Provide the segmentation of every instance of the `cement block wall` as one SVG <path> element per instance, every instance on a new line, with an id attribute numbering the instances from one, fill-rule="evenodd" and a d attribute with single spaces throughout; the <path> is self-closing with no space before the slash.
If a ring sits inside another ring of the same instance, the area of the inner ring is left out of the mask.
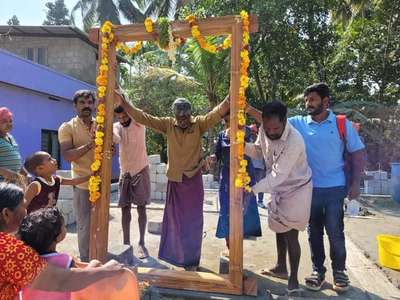
<path id="1" fill-rule="evenodd" d="M 11 37 L 11 39 L 0 39 L 0 48 L 4 49 L 24 58 L 27 58 L 27 48 L 46 48 L 46 58 L 45 65 L 50 68 L 91 84 L 95 84 L 96 72 L 96 49 L 85 42 L 78 38 L 39 37 Z"/>

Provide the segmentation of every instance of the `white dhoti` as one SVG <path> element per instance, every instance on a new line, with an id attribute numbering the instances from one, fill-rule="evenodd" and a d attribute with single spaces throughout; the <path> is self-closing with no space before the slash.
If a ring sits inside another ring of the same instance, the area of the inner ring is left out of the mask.
<path id="1" fill-rule="evenodd" d="M 277 233 L 282 233 L 287 232 L 293 229 L 301 231 L 304 231 L 309 221 L 312 195 L 312 185 L 311 180 L 309 182 L 294 190 L 286 192 L 271 193 L 271 200 L 268 204 L 268 224 L 271 230 Z"/>

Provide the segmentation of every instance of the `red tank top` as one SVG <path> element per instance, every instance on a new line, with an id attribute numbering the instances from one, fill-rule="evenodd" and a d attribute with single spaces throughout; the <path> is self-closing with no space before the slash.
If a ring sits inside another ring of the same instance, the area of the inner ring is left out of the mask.
<path id="1" fill-rule="evenodd" d="M 60 188 L 61 178 L 57 176 L 53 176 L 54 181 L 54 185 L 50 185 L 42 180 L 41 178 L 37 178 L 33 179 L 40 184 L 41 188 L 39 194 L 34 197 L 27 208 L 27 213 L 29 213 L 38 210 L 38 209 L 46 207 L 51 199 L 55 199 L 55 203 L 58 199 L 59 192 Z"/>

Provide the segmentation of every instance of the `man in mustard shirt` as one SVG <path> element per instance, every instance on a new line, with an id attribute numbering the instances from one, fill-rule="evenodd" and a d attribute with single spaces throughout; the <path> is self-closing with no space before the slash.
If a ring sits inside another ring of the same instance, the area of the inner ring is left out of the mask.
<path id="1" fill-rule="evenodd" d="M 172 107 L 174 117 L 156 117 L 146 113 L 130 104 L 125 96 L 117 89 L 116 94 L 116 104 L 120 104 L 123 108 L 135 121 L 167 136 L 167 154 L 168 158 L 167 171 L 168 182 L 166 203 L 164 213 L 159 253 L 159 258 L 177 266 L 183 267 L 187 270 L 196 270 L 200 261 L 203 227 L 203 207 L 204 193 L 201 169 L 204 163 L 202 149 L 202 135 L 210 128 L 217 124 L 229 109 L 229 102 L 228 97 L 219 105 L 206 115 L 193 117 L 191 113 L 191 105 L 189 101 L 183 98 L 176 99 Z"/>
<path id="2" fill-rule="evenodd" d="M 92 173 L 90 167 L 94 160 L 94 143 L 95 121 L 92 115 L 95 108 L 95 96 L 93 92 L 88 90 L 80 90 L 75 93 L 73 99 L 75 108 L 77 115 L 69 121 L 62 124 L 59 129 L 58 133 L 58 137 L 60 144 L 61 154 L 65 160 L 71 163 L 71 170 L 72 178 L 86 176 Z M 90 207 L 88 185 L 88 181 L 74 187 L 73 204 L 76 215 L 78 242 L 80 255 L 80 259 L 85 262 L 89 260 L 90 220 Z"/>

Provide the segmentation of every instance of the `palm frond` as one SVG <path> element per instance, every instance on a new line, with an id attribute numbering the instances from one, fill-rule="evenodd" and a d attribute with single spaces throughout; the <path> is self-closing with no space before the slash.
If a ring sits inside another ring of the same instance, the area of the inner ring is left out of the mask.
<path id="1" fill-rule="evenodd" d="M 144 2 L 142 1 L 136 1 L 137 5 L 136 7 L 133 2 L 130 0 L 119 0 L 118 7 L 122 15 L 128 20 L 132 23 L 137 22 L 141 22 L 145 19 L 145 15 L 143 13 L 140 8 L 142 4 L 137 2 Z"/>

